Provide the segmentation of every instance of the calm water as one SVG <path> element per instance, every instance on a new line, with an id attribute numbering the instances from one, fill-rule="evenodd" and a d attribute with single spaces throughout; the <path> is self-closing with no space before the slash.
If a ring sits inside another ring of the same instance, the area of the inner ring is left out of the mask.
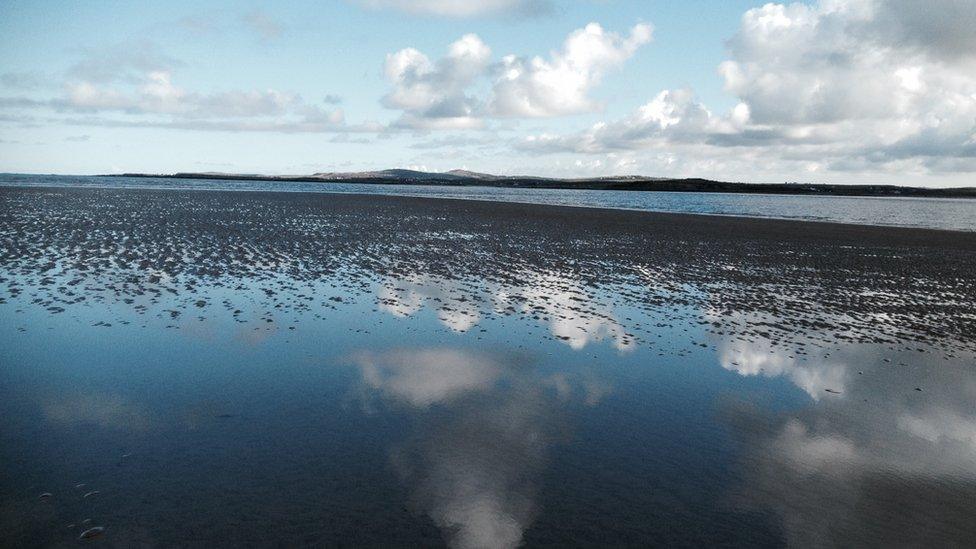
<path id="1" fill-rule="evenodd" d="M 455 187 L 420 185 L 405 186 L 401 185 L 203 180 L 193 180 L 0 174 L 0 185 L 194 189 L 227 190 L 268 190 L 298 192 L 369 193 L 560 205 L 617 208 L 652 211 L 779 218 L 863 224 L 976 231 L 976 200 L 966 199 L 758 195 L 754 194 L 647 192 L 547 189 L 507 189 L 492 187 Z"/>
<path id="2" fill-rule="evenodd" d="M 795 290 L 808 310 L 837 293 L 868 302 L 885 285 L 886 272 L 832 289 L 795 277 L 770 300 L 737 310 L 710 304 L 743 281 L 715 279 L 712 286 L 681 275 L 682 263 L 632 263 L 564 231 L 527 237 L 509 257 L 504 236 L 468 217 L 455 228 L 437 212 L 415 212 L 418 230 L 398 211 L 376 214 L 375 223 L 394 232 L 343 232 L 358 217 L 347 212 L 221 202 L 183 193 L 157 203 L 90 197 L 13 196 L 5 201 L 0 236 L 0 520 L 6 545 L 71 546 L 88 527 L 106 528 L 97 542 L 110 546 L 316 545 L 485 547 L 660 544 L 777 546 L 964 545 L 976 540 L 976 361 L 971 344 L 952 338 L 918 341 L 910 308 L 892 314 L 825 311 L 818 318 L 838 325 L 801 331 L 783 327 Z M 739 276 L 760 264 L 737 252 L 713 268 Z M 943 302 L 970 303 L 972 283 L 946 287 Z M 885 342 L 860 342 L 848 334 L 896 333 Z M 906 290 L 888 301 L 919 302 L 928 294 Z M 544 256 L 565 246 L 581 255 Z M 740 295 L 762 294 L 760 283 Z M 154 222 L 130 222 L 159 213 Z"/>

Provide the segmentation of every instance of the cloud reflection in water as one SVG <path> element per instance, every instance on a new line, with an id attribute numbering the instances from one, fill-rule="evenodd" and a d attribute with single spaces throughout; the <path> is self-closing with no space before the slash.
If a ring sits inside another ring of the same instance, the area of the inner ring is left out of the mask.
<path id="1" fill-rule="evenodd" d="M 765 375 L 784 375 L 813 399 L 792 413 L 774 413 L 743 404 L 727 414 L 745 448 L 741 466 L 746 475 L 734 498 L 742 508 L 772 511 L 779 517 L 789 546 L 859 545 L 869 540 L 881 546 L 922 546 L 934 539 L 964 547 L 976 539 L 976 521 L 971 520 L 976 495 L 976 379 L 964 363 L 938 360 L 931 353 L 899 354 L 899 360 L 883 361 L 882 356 L 896 354 L 883 346 L 853 345 L 838 350 L 830 360 L 787 358 L 794 351 L 759 341 L 752 345 L 737 341 L 739 365 L 730 368 L 727 348 L 720 353 L 722 366 L 743 375 L 756 375 L 761 365 Z M 843 395 L 827 395 L 817 384 L 839 384 L 846 379 Z M 844 364 L 856 364 L 863 370 L 848 376 Z"/>
<path id="2" fill-rule="evenodd" d="M 477 325 L 485 315 L 515 313 L 547 325 L 551 335 L 577 351 L 591 343 L 609 341 L 620 351 L 632 350 L 635 337 L 628 333 L 615 316 L 611 307 L 595 301 L 582 284 L 558 273 L 539 271 L 525 271 L 512 278 L 519 284 L 501 284 L 481 280 L 469 284 L 459 281 L 428 276 L 418 276 L 403 280 L 387 280 L 380 287 L 377 295 L 380 308 L 398 318 L 409 317 L 421 311 L 427 303 L 436 304 L 438 321 L 453 331 L 463 333 Z"/>
<path id="3" fill-rule="evenodd" d="M 118 395 L 107 393 L 76 393 L 49 399 L 42 404 L 43 415 L 48 421 L 68 427 L 83 425 L 92 425 L 103 428 L 139 431 L 147 429 L 150 424 L 149 413 L 141 406 Z"/>
<path id="4" fill-rule="evenodd" d="M 540 377 L 514 359 L 475 353 L 461 349 L 433 348 L 355 353 L 349 360 L 359 368 L 364 385 L 387 402 L 403 408 L 417 418 L 417 429 L 391 451 L 392 464 L 411 490 L 414 504 L 438 525 L 451 546 L 463 548 L 516 547 L 536 515 L 539 478 L 551 446 L 566 435 L 562 409 L 575 392 L 583 393 L 588 403 L 596 403 L 610 388 L 588 379 L 581 383 L 579 392 L 572 387 L 577 380 L 564 375 Z"/>

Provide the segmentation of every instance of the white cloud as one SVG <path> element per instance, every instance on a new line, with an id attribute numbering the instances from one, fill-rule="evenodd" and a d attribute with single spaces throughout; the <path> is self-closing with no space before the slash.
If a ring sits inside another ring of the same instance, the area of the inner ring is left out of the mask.
<path id="1" fill-rule="evenodd" d="M 495 116 L 510 117 L 544 117 L 578 113 L 596 110 L 598 106 L 589 96 L 590 90 L 598 84 L 607 70 L 619 67 L 636 52 L 638 48 L 652 40 L 652 27 L 647 24 L 637 24 L 626 37 L 606 32 L 598 23 L 590 23 L 585 28 L 574 31 L 568 36 L 561 51 L 553 52 L 549 60 L 538 57 L 526 59 L 510 55 L 503 58 L 494 83 L 491 111 Z"/>
<path id="2" fill-rule="evenodd" d="M 450 45 L 447 55 L 435 62 L 415 48 L 405 48 L 387 56 L 384 73 L 394 87 L 383 99 L 384 106 L 404 111 L 400 125 L 426 129 L 455 129 L 479 127 L 485 118 L 548 117 L 575 114 L 597 110 L 601 107 L 589 94 L 600 82 L 607 71 L 618 68 L 642 46 L 650 41 L 653 29 L 647 24 L 637 24 L 626 37 L 605 30 L 597 23 L 590 24 L 569 34 L 560 50 L 552 52 L 548 59 L 537 56 L 529 59 L 511 55 L 504 56 L 500 63 L 491 64 L 491 50 L 477 35 L 469 34 Z M 479 86 L 488 92 L 482 100 L 471 91 Z"/>
<path id="3" fill-rule="evenodd" d="M 538 15 L 550 12 L 553 7 L 551 0 L 401 0 L 357 0 L 359 4 L 372 9 L 394 9 L 414 14 L 431 15 L 446 17 L 469 17 L 490 14 L 505 14 Z"/>
<path id="4" fill-rule="evenodd" d="M 59 106 L 66 109 L 89 110 L 109 110 L 124 111 L 135 114 L 173 114 L 196 118 L 225 118 L 285 115 L 291 108 L 303 106 L 302 100 L 298 95 L 274 90 L 258 91 L 233 91 L 203 94 L 186 91 L 172 82 L 172 74 L 164 69 L 147 72 L 136 85 L 122 88 L 85 81 L 76 81 L 65 84 L 66 96 Z"/>
<path id="5" fill-rule="evenodd" d="M 887 0 L 876 4 L 877 11 L 871 29 L 883 42 L 900 44 L 904 47 L 913 47 L 936 58 L 976 58 L 976 34 L 972 31 L 976 20 L 976 3 L 969 0 L 929 0 L 923 3 L 912 0 Z"/>
<path id="6" fill-rule="evenodd" d="M 69 82 L 65 87 L 65 96 L 49 104 L 62 111 L 97 112 L 112 112 L 141 118 L 137 120 L 116 120 L 117 125 L 124 126 L 126 122 L 160 127 L 168 124 L 174 127 L 207 129 L 232 128 L 260 130 L 260 128 L 341 130 L 344 123 L 344 112 L 340 109 L 327 110 L 307 103 L 297 94 L 273 90 L 235 90 L 206 94 L 188 91 L 173 83 L 171 73 L 162 70 L 148 72 L 137 85 L 120 87 L 83 81 Z M 165 120 L 146 120 L 141 117 L 167 115 Z M 112 125 L 113 121 L 103 121 L 105 125 Z"/>
<path id="7" fill-rule="evenodd" d="M 614 122 L 598 122 L 586 131 L 570 135 L 539 134 L 527 136 L 517 145 L 522 149 L 533 152 L 551 152 L 568 151 L 582 153 L 601 153 L 617 150 L 634 150 L 655 146 L 662 146 L 674 141 L 694 142 L 716 133 L 734 133 L 736 124 L 733 120 L 724 121 L 712 115 L 705 105 L 698 101 L 690 89 L 678 90 L 664 90 L 648 103 L 640 107 L 628 117 Z"/>
<path id="8" fill-rule="evenodd" d="M 346 124 L 344 111 L 340 108 L 324 108 L 339 101 L 337 96 L 327 96 L 321 105 L 307 102 L 297 93 L 273 89 L 255 90 L 231 90 L 203 93 L 186 89 L 176 83 L 174 72 L 182 63 L 165 55 L 151 42 L 134 42 L 85 52 L 83 58 L 66 71 L 60 95 L 49 99 L 17 98 L 0 98 L 0 107 L 23 109 L 50 109 L 60 113 L 87 114 L 85 118 L 59 118 L 59 122 L 73 125 L 115 127 L 147 127 L 207 131 L 309 133 L 384 132 L 386 127 L 374 122 L 352 125 Z"/>
<path id="9" fill-rule="evenodd" d="M 680 158 L 692 174 L 699 175 L 710 167 L 735 165 L 743 156 L 761 156 L 765 161 L 750 168 L 753 176 L 765 170 L 792 171 L 872 171 L 878 173 L 976 171 L 976 52 L 974 34 L 955 21 L 974 21 L 976 10 L 971 2 L 944 1 L 913 9 L 900 0 L 824 0 L 815 4 L 768 4 L 745 12 L 738 32 L 729 42 L 730 59 L 717 68 L 726 88 L 739 102 L 729 113 L 714 114 L 694 97 L 692 90 L 664 90 L 624 119 L 599 123 L 584 131 L 567 135 L 537 134 L 517 142 L 520 148 L 539 153 L 567 152 L 603 155 L 609 151 L 664 150 Z M 947 35 L 936 36 L 943 21 Z"/>
<path id="10" fill-rule="evenodd" d="M 385 106 L 403 110 L 405 115 L 401 122 L 407 126 L 437 128 L 466 128 L 481 124 L 474 114 L 479 107 L 477 100 L 466 95 L 466 90 L 488 67 L 491 51 L 476 35 L 469 33 L 450 45 L 447 55 L 435 63 L 422 53 L 413 48 L 406 48 L 387 56 L 384 71 L 387 78 L 395 88 L 382 99 Z"/>
<path id="11" fill-rule="evenodd" d="M 465 34 L 438 57 L 409 47 L 387 55 L 384 73 L 390 86 L 381 103 L 394 110 L 392 122 L 347 123 L 338 97 L 316 92 L 312 102 L 285 88 L 194 90 L 180 78 L 182 64 L 146 39 L 76 51 L 80 58 L 59 77 L 52 72 L 0 74 L 0 86 L 25 95 L 0 97 L 1 121 L 25 125 L 58 124 L 230 131 L 333 133 L 492 129 L 491 150 L 463 151 L 450 139 L 443 149 L 395 162 L 426 164 L 439 160 L 473 164 L 508 173 L 517 170 L 569 176 L 643 173 L 650 175 L 763 181 L 804 180 L 851 182 L 854 173 L 858 182 L 930 183 L 933 173 L 956 185 L 972 185 L 965 175 L 976 171 L 976 33 L 972 32 L 976 3 L 962 0 L 936 0 L 922 4 L 908 0 L 822 0 L 804 3 L 770 3 L 744 12 L 736 35 L 727 40 L 728 60 L 714 68 L 734 107 L 708 105 L 690 88 L 646 89 L 646 100 L 628 115 L 605 120 L 574 132 L 557 130 L 538 119 L 600 111 L 599 84 L 651 40 L 651 26 L 641 24 L 618 34 L 593 23 L 573 31 L 548 54 L 519 56 L 495 43 L 495 53 L 477 34 Z M 484 2 L 364 0 L 357 3 L 373 8 L 452 17 L 520 13 L 552 5 L 546 1 L 492 0 Z M 281 34 L 281 25 L 261 12 L 184 18 L 178 24 L 201 31 L 246 26 L 269 39 Z M 10 110 L 53 110 L 57 116 L 46 118 L 8 115 Z M 519 151 L 498 165 L 497 153 L 510 147 Z M 529 136 L 518 129 L 524 118 L 535 119 Z"/>
<path id="12" fill-rule="evenodd" d="M 897 74 L 899 70 L 913 68 L 922 61 L 914 51 L 899 51 L 896 44 L 878 44 L 872 36 L 860 31 L 876 14 L 865 2 L 822 2 L 817 5 L 794 4 L 788 5 L 770 4 L 745 12 L 738 34 L 729 42 L 733 59 L 718 67 L 727 89 L 750 106 L 753 121 L 760 124 L 797 123 L 828 123 L 841 121 L 882 118 L 909 108 L 914 91 L 906 88 Z"/>

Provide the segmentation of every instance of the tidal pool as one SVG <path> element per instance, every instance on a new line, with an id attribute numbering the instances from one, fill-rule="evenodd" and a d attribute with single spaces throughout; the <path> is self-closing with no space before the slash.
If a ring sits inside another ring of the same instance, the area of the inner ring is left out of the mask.
<path id="1" fill-rule="evenodd" d="M 308 545 L 502 547 L 553 545 L 966 545 L 976 538 L 976 379 L 974 235 L 609 211 L 405 198 L 195 191 L 11 188 L 0 193 L 0 527 L 12 546 L 69 546 L 94 526 L 105 528 L 85 544 L 164 546 Z"/>

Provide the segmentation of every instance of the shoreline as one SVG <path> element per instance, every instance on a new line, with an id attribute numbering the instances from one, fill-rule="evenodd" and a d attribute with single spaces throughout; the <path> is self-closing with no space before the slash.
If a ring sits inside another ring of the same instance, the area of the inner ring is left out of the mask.
<path id="1" fill-rule="evenodd" d="M 946 188 L 932 188 L 883 184 L 834 184 L 789 182 L 785 183 L 758 183 L 721 181 L 695 177 L 661 178 L 642 176 L 614 176 L 590 178 L 558 178 L 527 176 L 502 176 L 474 177 L 460 176 L 449 173 L 415 172 L 408 170 L 386 170 L 400 172 L 395 177 L 358 174 L 336 174 L 281 176 L 254 174 L 230 174 L 182 172 L 171 174 L 124 173 L 120 174 L 99 174 L 92 177 L 115 177 L 196 180 L 285 182 L 352 184 L 380 184 L 404 186 L 427 185 L 450 187 L 463 187 L 480 186 L 496 188 L 513 189 L 590 190 L 598 191 L 659 192 L 737 194 L 758 194 L 804 196 L 889 197 L 896 198 L 976 198 L 976 187 Z"/>
<path id="2" fill-rule="evenodd" d="M 839 227 L 853 227 L 882 230 L 931 231 L 941 233 L 969 235 L 976 239 L 976 230 L 970 230 L 901 225 L 885 225 L 862 223 L 850 223 L 828 220 L 789 218 L 785 217 L 716 213 L 683 212 L 578 204 L 550 204 L 537 202 L 502 200 L 491 200 L 453 196 L 435 196 L 402 194 L 366 193 L 355 191 L 340 191 L 328 190 L 314 191 L 281 189 L 277 190 L 255 189 L 176 188 L 156 186 L 134 187 L 112 186 L 46 185 L 22 185 L 0 182 L 0 189 L 36 190 L 51 189 L 65 190 L 142 191 L 212 193 L 249 193 L 257 195 L 303 195 L 311 197 L 326 196 L 343 196 L 397 198 L 410 198 L 423 200 L 530 206 L 544 208 L 567 208 L 575 210 L 596 210 L 606 212 L 628 212 L 666 216 L 749 220 L 821 225 L 835 225 Z M 825 198 L 930 199 L 948 199 L 948 197 L 845 196 L 841 195 L 813 195 Z M 694 194 L 737 194 L 724 192 L 702 192 Z M 740 193 L 746 195 L 763 196 L 759 193 Z M 771 194 L 767 196 L 784 196 L 780 194 Z M 491 186 L 483 186 L 487 188 L 500 188 Z"/>

